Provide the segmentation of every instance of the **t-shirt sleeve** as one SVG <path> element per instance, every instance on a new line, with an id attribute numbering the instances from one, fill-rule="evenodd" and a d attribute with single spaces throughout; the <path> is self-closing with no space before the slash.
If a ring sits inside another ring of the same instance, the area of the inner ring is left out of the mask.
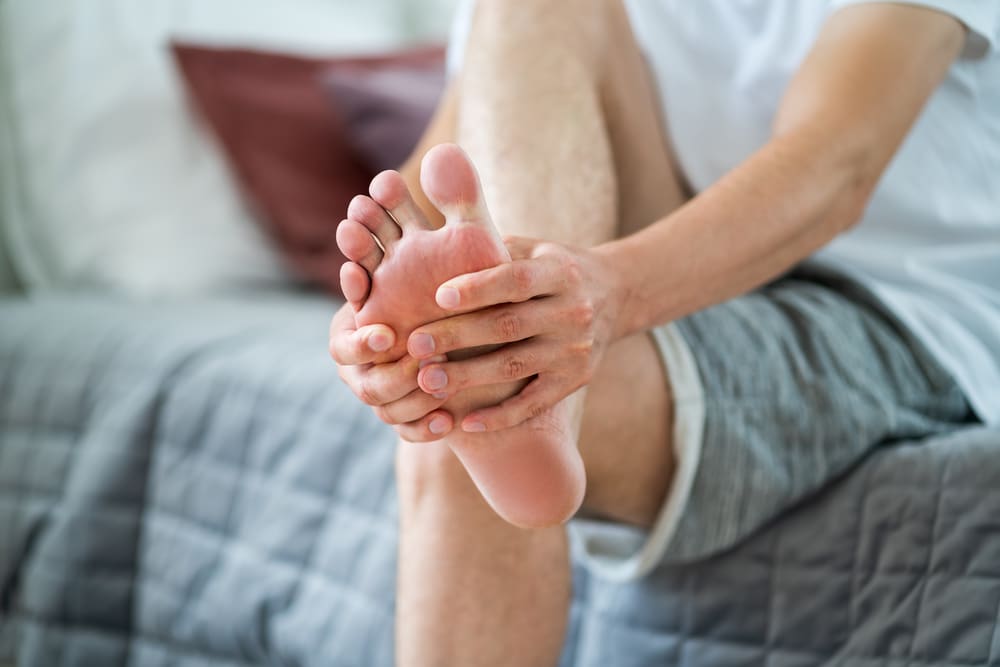
<path id="1" fill-rule="evenodd" d="M 832 10 L 851 5 L 870 4 L 876 2 L 889 2 L 924 7 L 936 10 L 953 17 L 962 23 L 968 31 L 965 47 L 961 55 L 964 59 L 980 59 L 992 50 L 1000 47 L 1000 0 L 832 0 L 831 5 Z"/>

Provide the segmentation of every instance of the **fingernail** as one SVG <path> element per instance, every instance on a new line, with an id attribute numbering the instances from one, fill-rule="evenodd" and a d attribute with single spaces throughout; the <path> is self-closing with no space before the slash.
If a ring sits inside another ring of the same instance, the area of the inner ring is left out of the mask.
<path id="1" fill-rule="evenodd" d="M 377 333 L 368 337 L 368 345 L 373 351 L 380 352 L 386 351 L 392 346 L 388 335 Z"/>
<path id="2" fill-rule="evenodd" d="M 430 420 L 429 429 L 433 434 L 438 435 L 445 433 L 448 427 L 447 421 L 444 417 L 438 416 Z"/>
<path id="3" fill-rule="evenodd" d="M 447 398 L 447 393 L 436 393 L 431 395 L 438 400 L 443 400 Z"/>
<path id="4" fill-rule="evenodd" d="M 444 389 L 448 383 L 448 377 L 444 370 L 438 368 L 434 368 L 425 373 L 424 378 L 424 385 L 431 390 L 437 390 Z"/>
<path id="5" fill-rule="evenodd" d="M 433 354 L 435 347 L 435 341 L 431 335 L 424 333 L 420 333 L 412 336 L 410 340 L 411 349 L 415 356 L 423 357 Z"/>
<path id="6" fill-rule="evenodd" d="M 483 432 L 487 431 L 486 426 L 483 422 L 479 421 L 471 421 L 463 424 L 463 430 L 466 432 Z"/>
<path id="7" fill-rule="evenodd" d="M 437 292 L 436 301 L 443 308 L 456 308 L 459 304 L 460 299 L 458 290 L 452 287 L 441 287 Z"/>

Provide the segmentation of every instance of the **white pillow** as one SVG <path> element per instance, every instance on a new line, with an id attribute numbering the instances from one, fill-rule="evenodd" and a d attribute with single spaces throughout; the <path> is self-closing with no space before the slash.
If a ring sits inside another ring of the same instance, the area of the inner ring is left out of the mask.
<path id="1" fill-rule="evenodd" d="M 399 1 L 313 0 L 7 0 L 0 3 L 0 228 L 19 278 L 30 289 L 104 286 L 138 294 L 178 293 L 280 284 L 289 280 L 281 262 L 238 197 L 220 155 L 189 111 L 167 46 L 173 37 L 205 43 L 250 45 L 324 53 L 372 51 L 394 48 L 406 43 L 412 23 Z"/>

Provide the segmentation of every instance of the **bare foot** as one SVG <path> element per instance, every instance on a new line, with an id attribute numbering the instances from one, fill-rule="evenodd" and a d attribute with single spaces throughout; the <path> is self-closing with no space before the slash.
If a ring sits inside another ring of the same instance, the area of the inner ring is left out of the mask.
<path id="1" fill-rule="evenodd" d="M 403 357 L 408 335 L 420 325 L 453 315 L 435 304 L 437 286 L 458 275 L 481 270 L 511 260 L 485 206 L 476 171 L 462 149 L 448 143 L 432 148 L 423 159 L 420 182 L 428 198 L 447 220 L 444 227 L 434 230 L 411 197 L 402 178 L 395 172 L 383 172 L 371 183 L 371 198 L 360 196 L 352 202 L 347 219 L 338 230 L 338 242 L 345 255 L 358 265 L 347 264 L 343 276 L 345 292 L 358 308 L 356 319 L 359 326 L 377 323 L 387 324 L 397 332 L 397 343 L 381 360 L 392 361 Z M 514 428 L 492 433 L 451 432 L 444 439 L 461 461 L 486 500 L 500 516 L 516 526 L 537 527 L 561 523 L 572 516 L 582 502 L 585 484 L 584 467 L 576 446 L 580 416 L 571 414 L 568 400 Z M 446 402 L 444 406 L 458 421 L 473 409 L 495 404 L 519 391 L 523 382 L 468 391 Z"/>

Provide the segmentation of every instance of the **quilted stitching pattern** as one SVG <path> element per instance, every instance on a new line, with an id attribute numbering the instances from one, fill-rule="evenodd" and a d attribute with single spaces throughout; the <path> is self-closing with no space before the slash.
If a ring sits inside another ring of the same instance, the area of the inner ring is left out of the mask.
<path id="1" fill-rule="evenodd" d="M 333 304 L 309 299 L 154 306 L 52 298 L 38 302 L 8 301 L 0 306 L 0 650 L 24 665 L 391 665 L 396 516 L 392 469 L 393 436 L 342 388 L 325 353 L 325 325 Z M 850 475 L 732 551 L 701 563 L 661 569 L 646 581 L 623 586 L 599 581 L 577 567 L 572 620 L 562 664 L 585 666 L 694 665 L 794 667 L 820 665 L 1000 665 L 1000 433 L 981 429 L 920 444 L 902 444 L 876 452 Z"/>

